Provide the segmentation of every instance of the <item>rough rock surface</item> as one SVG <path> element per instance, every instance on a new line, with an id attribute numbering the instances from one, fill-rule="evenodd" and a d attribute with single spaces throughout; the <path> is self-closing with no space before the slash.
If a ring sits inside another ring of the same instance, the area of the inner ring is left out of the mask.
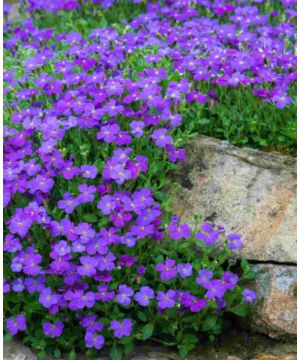
<path id="1" fill-rule="evenodd" d="M 295 266 L 283 266 L 268 264 L 261 264 L 253 266 L 253 270 L 258 274 L 254 286 L 257 295 L 257 299 L 253 308 L 253 313 L 251 319 L 251 326 L 258 331 L 263 332 L 274 338 L 291 337 L 296 335 L 297 330 L 296 326 L 297 316 L 297 300 L 296 296 L 297 274 Z"/>
<path id="2" fill-rule="evenodd" d="M 269 354 L 264 354 L 257 357 L 253 360 L 297 360 L 297 355 L 292 353 L 290 354 L 288 354 L 280 356 L 276 356 Z"/>
<path id="3" fill-rule="evenodd" d="M 9 342 L 4 342 L 3 347 L 3 359 L 6 360 L 37 360 L 38 358 L 34 351 L 14 340 Z"/>
<path id="4" fill-rule="evenodd" d="M 200 215 L 203 220 L 208 220 L 223 225 L 228 232 L 237 232 L 241 234 L 245 245 L 240 251 L 236 252 L 237 257 L 263 263 L 268 262 L 272 264 L 258 265 L 254 269 L 259 273 L 254 285 L 258 294 L 258 299 L 253 306 L 253 315 L 251 319 L 251 326 L 258 331 L 277 338 L 296 336 L 296 265 L 296 231 L 296 159 L 288 156 L 273 154 L 246 148 L 242 149 L 234 147 L 226 142 L 207 137 L 198 137 L 193 139 L 187 147 L 187 155 L 186 160 L 180 169 L 174 175 L 175 180 L 180 184 L 181 189 L 176 193 L 173 210 L 182 220 L 195 225 L 195 215 Z"/>
<path id="5" fill-rule="evenodd" d="M 186 360 L 275 360 L 296 360 L 296 343 L 280 343 L 263 336 L 251 335 L 239 332 L 234 330 L 223 338 L 220 344 L 208 345 L 202 347 L 188 356 Z M 175 351 L 158 346 L 152 343 L 147 344 L 138 346 L 136 352 L 130 356 L 125 360 L 181 360 Z M 8 343 L 4 343 L 4 360 L 38 360 L 36 354 L 16 341 L 13 341 Z M 105 356 L 101 356 L 96 360 L 108 360 L 109 358 Z M 84 357 L 78 356 L 78 360 L 88 360 Z M 53 360 L 51 357 L 45 360 Z"/>
<path id="6" fill-rule="evenodd" d="M 176 196 L 177 200 L 174 203 L 174 213 L 190 224 L 195 224 L 194 215 L 200 215 L 204 219 L 208 218 L 224 226 L 227 231 L 239 232 L 243 237 L 245 244 L 244 248 L 236 254 L 240 257 L 244 257 L 251 260 L 266 261 L 273 261 L 285 263 L 296 263 L 296 160 L 292 157 L 273 154 L 246 148 L 240 149 L 217 139 L 202 136 L 193 139 L 187 147 L 187 158 L 179 171 L 174 175 L 175 179 L 182 187 Z"/>

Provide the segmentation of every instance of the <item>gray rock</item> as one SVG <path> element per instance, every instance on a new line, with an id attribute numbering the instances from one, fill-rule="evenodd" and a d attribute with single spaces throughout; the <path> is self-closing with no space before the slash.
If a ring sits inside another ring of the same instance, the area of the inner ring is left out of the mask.
<path id="1" fill-rule="evenodd" d="M 240 149 L 216 139 L 201 136 L 193 139 L 187 146 L 187 155 L 186 160 L 178 172 L 174 173 L 174 178 L 180 185 L 180 190 L 176 192 L 173 207 L 173 212 L 191 225 L 195 225 L 195 215 L 199 215 L 204 219 L 208 218 L 219 224 L 223 225 L 228 232 L 237 232 L 241 234 L 245 244 L 244 248 L 236 253 L 238 257 L 244 257 L 250 260 L 265 261 L 272 261 L 284 263 L 296 263 L 296 158 L 263 152 L 246 148 Z"/>
<path id="2" fill-rule="evenodd" d="M 38 359 L 34 351 L 29 348 L 24 346 L 18 342 L 16 341 L 12 341 L 8 342 L 4 342 L 3 351 L 3 359 L 6 360 L 36 360 Z"/>
<path id="3" fill-rule="evenodd" d="M 274 338 L 289 338 L 296 337 L 297 327 L 296 328 L 297 316 L 297 300 L 296 296 L 297 278 L 297 271 L 295 266 L 283 266 L 267 264 L 261 264 L 253 266 L 253 270 L 258 273 L 255 281 L 254 288 L 257 294 L 257 299 L 253 306 L 253 313 L 251 317 L 251 327 L 255 330 L 262 332 Z"/>
<path id="4" fill-rule="evenodd" d="M 270 358 L 263 358 L 260 360 L 283 360 L 286 354 L 295 354 L 296 350 L 296 343 L 281 343 L 265 337 L 254 335 L 248 335 L 236 331 L 232 331 L 223 337 L 220 344 L 208 344 L 200 347 L 189 355 L 186 360 L 251 360 L 262 354 L 269 354 Z M 150 342 L 137 346 L 135 353 L 123 360 L 181 360 L 177 352 L 171 349 L 166 348 Z M 4 343 L 4 360 L 38 360 L 37 356 L 32 352 L 16 341 L 13 341 L 8 343 Z M 108 360 L 108 356 L 101 356 L 96 360 Z M 88 360 L 83 356 L 78 356 L 78 360 Z M 294 360 L 294 358 L 288 358 L 285 360 Z M 50 357 L 46 360 L 53 360 Z M 26 354 L 27 357 L 22 356 Z"/>

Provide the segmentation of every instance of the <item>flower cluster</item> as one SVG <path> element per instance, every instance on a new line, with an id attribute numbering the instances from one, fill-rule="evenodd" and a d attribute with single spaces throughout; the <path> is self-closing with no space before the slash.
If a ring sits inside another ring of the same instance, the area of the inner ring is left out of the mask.
<path id="1" fill-rule="evenodd" d="M 5 238 L 4 242 L 6 275 L 4 291 L 9 303 L 20 292 L 18 314 L 7 311 L 6 329 L 13 335 L 28 328 L 27 333 L 33 335 L 32 326 L 39 327 L 51 345 L 65 333 L 73 340 L 62 344 L 71 351 L 83 343 L 90 351 L 99 350 L 106 344 L 115 346 L 115 339 L 122 339 L 119 344 L 128 346 L 136 339 L 147 339 L 154 333 L 161 337 L 173 338 L 177 328 L 184 329 L 176 341 L 185 345 L 184 334 L 193 331 L 187 324 L 192 314 L 195 330 L 219 335 L 221 327 L 219 320 L 225 311 L 241 314 L 255 298 L 255 292 L 240 286 L 238 276 L 230 270 L 229 251 L 241 248 L 243 243 L 239 234 L 226 235 L 223 227 L 206 222 L 195 230 L 172 215 L 164 193 L 169 184 L 165 174 L 185 158 L 184 140 L 189 134 L 185 132 L 180 107 L 209 103 L 214 93 L 201 91 L 201 83 L 224 87 L 248 87 L 256 96 L 281 108 L 293 101 L 288 94 L 289 86 L 295 79 L 295 56 L 286 43 L 293 43 L 294 30 L 291 22 L 276 22 L 276 26 L 268 25 L 271 17 L 276 19 L 277 13 L 261 14 L 257 5 L 244 5 L 242 1 L 169 1 L 163 6 L 150 1 L 145 12 L 120 28 L 112 27 L 89 29 L 88 33 L 81 32 L 58 33 L 50 28 L 39 28 L 30 18 L 17 26 L 12 23 L 6 25 L 5 49 L 12 56 L 18 55 L 15 65 L 4 73 L 6 102 L 5 107 L 10 125 L 4 127 L 4 176 Z M 82 3 L 76 0 L 51 1 L 51 7 L 41 0 L 30 0 L 28 11 L 46 10 L 54 13 L 61 10 L 78 11 Z M 288 17 L 293 17 L 293 1 L 282 1 Z M 110 7 L 115 1 L 93 1 L 93 6 Z M 202 326 L 201 316 L 214 319 L 211 328 Z M 164 334 L 161 322 L 171 321 L 170 332 Z M 199 11 L 204 8 L 214 16 L 199 16 Z M 252 276 L 247 269 L 247 279 Z"/>

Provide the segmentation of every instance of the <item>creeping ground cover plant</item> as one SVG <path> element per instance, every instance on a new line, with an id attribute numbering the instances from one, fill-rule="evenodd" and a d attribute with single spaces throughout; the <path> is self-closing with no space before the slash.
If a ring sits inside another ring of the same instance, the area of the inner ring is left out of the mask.
<path id="1" fill-rule="evenodd" d="M 6 341 L 16 334 L 26 344 L 37 350 L 41 359 L 49 353 L 58 358 L 66 354 L 72 360 L 80 352 L 92 359 L 107 349 L 114 360 L 132 352 L 137 342 L 149 340 L 176 347 L 183 358 L 201 342 L 212 341 L 229 325 L 228 315 L 246 316 L 256 296 L 246 283 L 255 276 L 246 260 L 242 260 L 237 270 L 233 254 L 244 245 L 239 234 L 226 232 L 221 225 L 207 222 L 199 223 L 194 227 L 182 222 L 171 210 L 172 200 L 167 192 L 173 185 L 168 176 L 185 157 L 184 144 L 217 116 L 214 111 L 226 101 L 238 112 L 233 99 L 250 99 L 261 106 L 261 114 L 278 114 L 266 126 L 271 137 L 260 144 L 261 128 L 247 130 L 261 146 L 274 145 L 272 138 L 293 146 L 294 124 L 287 117 L 285 126 L 277 131 L 283 115 L 293 113 L 295 70 L 294 39 L 294 0 L 277 1 L 271 11 L 268 1 L 208 1 L 84 1 L 70 0 L 50 1 L 31 0 L 22 3 L 24 20 L 17 22 L 8 21 L 5 26 L 4 126 L 4 287 L 5 335 Z M 223 124 L 223 132 L 231 131 Z M 11 8 L 5 5 L 5 15 Z"/>

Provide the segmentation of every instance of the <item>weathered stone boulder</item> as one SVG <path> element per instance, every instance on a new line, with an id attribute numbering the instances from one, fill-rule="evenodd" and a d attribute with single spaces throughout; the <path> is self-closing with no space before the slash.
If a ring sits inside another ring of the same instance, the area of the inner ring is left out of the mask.
<path id="1" fill-rule="evenodd" d="M 181 186 L 181 190 L 177 193 L 173 211 L 184 221 L 194 225 L 194 215 L 200 215 L 204 219 L 211 219 L 215 222 L 224 226 L 227 231 L 237 232 L 242 235 L 245 245 L 237 254 L 240 257 L 244 257 L 251 260 L 266 261 L 273 261 L 285 263 L 296 263 L 296 160 L 292 157 L 273 154 L 246 148 L 242 149 L 234 147 L 226 142 L 207 137 L 196 137 L 188 144 L 186 161 L 175 175 L 175 179 Z"/>
<path id="2" fill-rule="evenodd" d="M 253 266 L 253 270 L 258 274 L 254 286 L 257 296 L 251 319 L 251 326 L 256 330 L 265 333 L 274 338 L 295 337 L 297 330 L 296 324 L 297 320 L 297 313 L 296 309 L 297 305 L 296 289 L 297 285 L 297 274 L 295 266 L 289 266 L 265 264 L 261 264 Z"/>
<path id="3" fill-rule="evenodd" d="M 38 358 L 34 351 L 33 350 L 29 348 L 24 346 L 18 342 L 14 340 L 9 342 L 4 342 L 3 351 L 3 359 L 6 360 L 37 360 Z"/>
<path id="4" fill-rule="evenodd" d="M 252 360 L 297 360 L 297 356 L 298 355 L 290 353 L 292 354 L 288 354 L 279 356 L 268 354 L 263 354 L 259 356 Z"/>
<path id="5" fill-rule="evenodd" d="M 226 142 L 206 137 L 199 137 L 192 140 L 187 147 L 187 155 L 186 160 L 174 175 L 175 181 L 180 184 L 180 189 L 176 192 L 173 210 L 182 220 L 195 225 L 195 215 L 200 215 L 203 220 L 211 221 L 224 226 L 228 232 L 237 232 L 241 234 L 245 245 L 241 250 L 235 253 L 237 258 L 245 258 L 261 265 L 256 265 L 255 270 L 259 273 L 254 285 L 259 297 L 253 305 L 253 315 L 250 320 L 253 328 L 272 337 L 281 338 L 296 336 L 296 265 L 296 197 L 296 159 L 292 157 L 268 153 L 246 148 L 242 149 L 234 147 Z"/>

